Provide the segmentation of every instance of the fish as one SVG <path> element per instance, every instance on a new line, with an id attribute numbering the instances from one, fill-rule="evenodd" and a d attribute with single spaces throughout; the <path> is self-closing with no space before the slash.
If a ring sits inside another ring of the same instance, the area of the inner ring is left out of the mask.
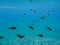
<path id="1" fill-rule="evenodd" d="M 25 36 L 24 35 L 16 34 L 16 36 L 20 38 L 24 38 Z"/>
<path id="2" fill-rule="evenodd" d="M 39 9 L 41 9 L 40 7 Z"/>
<path id="3" fill-rule="evenodd" d="M 40 19 L 44 19 L 45 17 L 46 16 L 41 16 Z"/>
<path id="4" fill-rule="evenodd" d="M 30 25 L 29 28 L 33 30 L 34 30 L 33 26 Z"/>
<path id="5" fill-rule="evenodd" d="M 29 9 L 31 10 L 30 11 L 35 12 L 37 11 L 33 9 Z"/>
<path id="6" fill-rule="evenodd" d="M 32 0 L 29 1 L 32 2 Z"/>
<path id="7" fill-rule="evenodd" d="M 45 37 L 41 34 L 38 34 L 38 37 Z"/>
<path id="8" fill-rule="evenodd" d="M 1 42 L 0 44 L 1 45 Z"/>
<path id="9" fill-rule="evenodd" d="M 33 9 L 28 9 L 31 11 L 33 11 Z"/>
<path id="10" fill-rule="evenodd" d="M 21 21 L 24 22 L 24 20 Z"/>
<path id="11" fill-rule="evenodd" d="M 46 16 L 50 16 L 49 12 L 48 14 L 47 12 Z"/>
<path id="12" fill-rule="evenodd" d="M 44 45 L 42 42 L 41 45 Z"/>
<path id="13" fill-rule="evenodd" d="M 55 9 L 50 10 L 53 12 L 55 12 Z"/>
<path id="14" fill-rule="evenodd" d="M 16 27 L 14 25 L 13 27 L 9 27 L 9 29 L 16 30 Z"/>
<path id="15" fill-rule="evenodd" d="M 52 31 L 52 28 L 51 27 L 47 27 L 48 30 L 51 31 Z"/>
<path id="16" fill-rule="evenodd" d="M 3 39 L 5 37 L 1 36 L 0 35 L 0 39 Z"/>
<path id="17" fill-rule="evenodd" d="M 36 10 L 33 10 L 33 12 L 36 12 Z"/>
<path id="18" fill-rule="evenodd" d="M 26 13 L 24 13 L 24 16 L 26 16 Z"/>

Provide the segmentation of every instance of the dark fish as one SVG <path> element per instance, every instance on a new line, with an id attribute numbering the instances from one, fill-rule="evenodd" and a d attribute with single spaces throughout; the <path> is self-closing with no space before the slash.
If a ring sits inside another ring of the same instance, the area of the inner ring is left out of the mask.
<path id="1" fill-rule="evenodd" d="M 34 30 L 33 26 L 29 26 L 30 29 Z"/>
<path id="2" fill-rule="evenodd" d="M 0 39 L 3 39 L 5 37 L 1 36 L 0 35 Z"/>
<path id="3" fill-rule="evenodd" d="M 30 9 L 30 11 L 33 11 L 33 9 Z"/>
<path id="4" fill-rule="evenodd" d="M 55 9 L 52 9 L 52 12 L 55 12 Z"/>
<path id="5" fill-rule="evenodd" d="M 42 34 L 38 34 L 38 37 L 43 37 L 43 35 Z"/>
<path id="6" fill-rule="evenodd" d="M 9 27 L 9 29 L 16 30 L 16 27 Z"/>
<path id="7" fill-rule="evenodd" d="M 40 7 L 39 9 L 41 9 Z"/>
<path id="8" fill-rule="evenodd" d="M 51 27 L 47 27 L 48 30 L 51 31 L 52 31 L 52 28 Z"/>
<path id="9" fill-rule="evenodd" d="M 1 42 L 0 44 L 1 45 Z"/>
<path id="10" fill-rule="evenodd" d="M 36 10 L 33 10 L 33 12 L 36 12 Z"/>
<path id="11" fill-rule="evenodd" d="M 43 43 L 40 44 L 43 45 Z"/>
<path id="12" fill-rule="evenodd" d="M 24 20 L 21 21 L 24 22 Z"/>
<path id="13" fill-rule="evenodd" d="M 50 16 L 49 12 L 48 14 L 47 12 L 46 16 Z"/>
<path id="14" fill-rule="evenodd" d="M 32 0 L 29 1 L 32 2 Z"/>
<path id="15" fill-rule="evenodd" d="M 41 16 L 40 19 L 44 19 L 45 17 L 46 16 Z"/>
<path id="16" fill-rule="evenodd" d="M 35 12 L 37 11 L 33 9 L 29 9 L 31 10 L 30 11 Z"/>
<path id="17" fill-rule="evenodd" d="M 26 16 L 26 13 L 24 13 L 24 16 Z"/>
<path id="18" fill-rule="evenodd" d="M 24 38 L 26 36 L 17 34 L 15 35 L 20 38 Z"/>

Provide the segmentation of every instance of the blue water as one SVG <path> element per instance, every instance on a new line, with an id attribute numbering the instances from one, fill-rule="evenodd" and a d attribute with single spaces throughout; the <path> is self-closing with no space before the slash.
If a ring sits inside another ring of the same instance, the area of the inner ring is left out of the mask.
<path id="1" fill-rule="evenodd" d="M 60 2 L 60 1 L 56 0 L 58 1 L 55 0 L 51 1 L 45 0 L 47 1 L 41 0 L 42 1 L 39 0 L 35 1 L 37 0 L 33 0 L 33 2 L 29 2 L 28 0 L 24 1 L 18 1 L 20 0 L 15 1 L 17 0 L 13 1 L 15 0 L 8 0 L 10 1 L 5 0 L 7 1 L 1 0 L 0 1 L 0 35 L 5 37 L 2 39 L 0 39 L 0 43 L 3 45 L 42 45 L 37 43 L 39 42 L 37 41 L 40 41 L 40 44 L 42 41 L 43 45 L 57 45 L 59 44 L 60 45 L 59 41 L 60 43 L 60 4 L 59 6 Z M 16 35 L 17 34 L 25 35 L 25 38 L 23 39 L 18 38 Z M 12 30 L 7 27 L 11 27 L 12 26 L 16 26 L 17 29 L 16 30 Z M 34 28 L 34 30 L 32 30 L 27 26 L 32 25 Z M 47 26 L 52 28 L 52 31 L 47 30 L 46 28 Z M 37 36 L 39 34 L 43 34 L 44 38 L 43 36 L 42 38 Z M 35 12 L 33 12 L 28 9 L 33 9 L 37 11 Z M 45 18 L 44 19 L 40 19 L 41 16 L 45 16 Z M 26 13 L 26 16 L 24 16 L 24 13 Z M 49 15 L 50 16 L 47 16 L 47 12 Z M 54 8 L 54 12 L 52 11 Z M 21 21 L 24 20 L 24 22 Z M 32 42 L 36 41 L 35 42 L 35 43 Z M 50 41 L 50 43 L 47 42 Z M 46 41 L 45 43 L 43 42 Z M 53 40 L 53 44 L 52 43 Z M 22 41 L 22 44 L 21 43 Z"/>

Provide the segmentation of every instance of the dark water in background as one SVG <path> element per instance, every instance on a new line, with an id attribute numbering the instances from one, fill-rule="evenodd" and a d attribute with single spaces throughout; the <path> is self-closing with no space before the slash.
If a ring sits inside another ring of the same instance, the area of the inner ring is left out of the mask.
<path id="1" fill-rule="evenodd" d="M 43 44 L 44 45 L 50 45 L 46 43 L 48 43 L 49 40 L 51 43 L 53 40 L 54 44 L 54 45 L 55 45 L 59 44 L 56 42 L 59 41 L 60 43 L 60 5 L 59 7 L 60 1 L 46 1 L 48 0 L 44 1 L 39 1 L 41 2 L 37 1 L 37 3 L 36 0 L 35 1 L 35 2 L 27 2 L 29 1 L 25 2 L 24 1 L 19 3 L 19 1 L 14 2 L 14 1 L 11 0 L 11 2 L 6 0 L 6 2 L 0 1 L 0 36 L 3 36 L 5 38 L 1 39 L 0 38 L 0 43 L 3 45 L 30 45 L 28 44 L 33 45 L 42 45 L 42 44 L 38 44 L 38 40 L 41 41 L 40 43 L 42 42 Z M 25 35 L 25 38 L 23 39 L 18 38 L 16 35 L 17 34 Z M 15 26 L 16 28 L 16 30 L 12 30 L 7 27 L 12 27 L 10 26 Z M 46 27 L 48 27 L 52 28 L 52 31 L 47 30 Z M 30 29 L 29 26 L 32 25 L 34 29 L 35 30 Z M 41 34 L 43 35 L 43 37 L 39 37 L 36 35 Z M 36 10 L 36 12 L 30 11 L 30 9 Z M 46 16 L 45 17 L 44 19 L 39 18 L 42 16 Z M 21 44 L 21 42 L 26 42 L 23 44 Z M 47 42 L 44 43 L 44 41 L 48 41 Z M 24 20 L 24 22 L 21 21 Z M 35 43 L 32 42 L 36 41 L 35 42 Z M 52 45 L 53 45 L 53 44 L 49 44 Z M 7 3 L 8 2 L 10 3 Z M 27 15 L 24 15 L 25 14 Z"/>

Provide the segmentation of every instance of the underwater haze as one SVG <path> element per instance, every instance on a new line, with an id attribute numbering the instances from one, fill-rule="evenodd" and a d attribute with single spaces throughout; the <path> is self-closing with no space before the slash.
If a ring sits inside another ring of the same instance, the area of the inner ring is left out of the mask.
<path id="1" fill-rule="evenodd" d="M 0 45 L 60 45 L 60 0 L 0 0 Z"/>

